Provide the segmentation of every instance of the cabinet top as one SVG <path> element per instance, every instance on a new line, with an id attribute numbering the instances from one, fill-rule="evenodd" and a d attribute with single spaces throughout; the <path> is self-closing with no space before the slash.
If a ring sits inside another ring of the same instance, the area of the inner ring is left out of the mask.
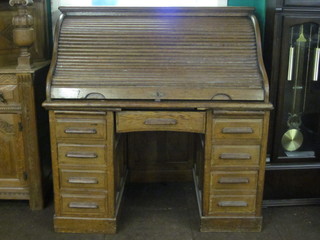
<path id="1" fill-rule="evenodd" d="M 54 54 L 48 79 L 48 99 L 118 99 L 161 100 L 244 100 L 267 101 L 268 95 L 267 79 L 262 61 L 259 31 L 252 8 L 240 8 L 234 7 L 224 8 L 141 8 L 95 7 L 63 7 L 61 16 L 56 29 Z"/>

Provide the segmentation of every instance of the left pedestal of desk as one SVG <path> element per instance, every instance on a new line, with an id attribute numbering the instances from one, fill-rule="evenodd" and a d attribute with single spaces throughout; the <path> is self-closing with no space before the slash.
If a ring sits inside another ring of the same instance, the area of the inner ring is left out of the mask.
<path id="1" fill-rule="evenodd" d="M 117 151 L 123 153 L 122 148 L 118 148 L 125 142 L 114 135 L 114 113 L 111 111 L 92 111 L 84 110 L 68 111 L 61 109 L 62 110 L 49 111 L 50 121 L 53 177 L 55 210 L 54 225 L 56 232 L 63 232 L 92 233 L 94 232 L 105 233 L 116 233 L 116 220 L 126 175 L 121 169 L 126 169 L 122 163 L 124 158 L 116 158 L 115 155 L 120 156 Z"/>
<path id="2" fill-rule="evenodd" d="M 45 96 L 45 79 L 48 69 L 48 62 L 34 64 L 30 70 L 24 71 L 16 70 L 15 66 L 0 68 L 0 199 L 10 199 L 29 200 L 30 208 L 34 210 L 42 209 L 44 204 L 44 191 L 49 188 L 50 165 L 50 148 L 48 122 L 48 118 L 46 113 L 41 104 Z"/>

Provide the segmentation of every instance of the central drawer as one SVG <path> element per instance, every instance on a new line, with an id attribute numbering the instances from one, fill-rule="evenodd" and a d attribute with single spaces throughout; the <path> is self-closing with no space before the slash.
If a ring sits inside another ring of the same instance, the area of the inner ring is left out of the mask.
<path id="1" fill-rule="evenodd" d="M 149 131 L 175 131 L 188 132 L 205 133 L 205 112 L 194 112 L 172 111 L 173 112 L 165 111 L 126 111 L 117 113 L 116 118 L 116 131 L 119 132 Z"/>

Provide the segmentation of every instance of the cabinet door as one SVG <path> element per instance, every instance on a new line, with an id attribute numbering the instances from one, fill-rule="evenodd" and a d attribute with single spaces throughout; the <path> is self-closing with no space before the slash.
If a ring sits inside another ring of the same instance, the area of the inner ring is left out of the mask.
<path id="1" fill-rule="evenodd" d="M 320 113 L 320 84 L 319 71 L 320 43 L 320 17 L 311 14 L 305 15 L 283 14 L 283 29 L 282 36 L 280 73 L 278 81 L 278 100 L 274 147 L 274 153 L 277 160 L 304 161 L 319 161 Z"/>
<path id="2" fill-rule="evenodd" d="M 21 116 L 17 114 L 0 114 L 0 187 L 12 188 L 17 187 L 21 187 L 26 185 L 25 174 L 25 170 L 26 168 L 24 160 L 24 150 L 22 137 L 22 133 L 20 129 L 21 120 Z"/>

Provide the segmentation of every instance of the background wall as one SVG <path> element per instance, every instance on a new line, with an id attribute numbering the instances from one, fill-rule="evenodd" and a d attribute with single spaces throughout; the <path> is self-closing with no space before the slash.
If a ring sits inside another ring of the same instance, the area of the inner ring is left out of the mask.
<path id="1" fill-rule="evenodd" d="M 261 33 L 262 37 L 262 42 L 263 40 L 265 28 L 266 12 L 266 1 L 268 0 L 228 0 L 228 6 L 245 6 L 254 7 L 256 10 L 256 15 L 258 19 L 260 26 Z"/>

